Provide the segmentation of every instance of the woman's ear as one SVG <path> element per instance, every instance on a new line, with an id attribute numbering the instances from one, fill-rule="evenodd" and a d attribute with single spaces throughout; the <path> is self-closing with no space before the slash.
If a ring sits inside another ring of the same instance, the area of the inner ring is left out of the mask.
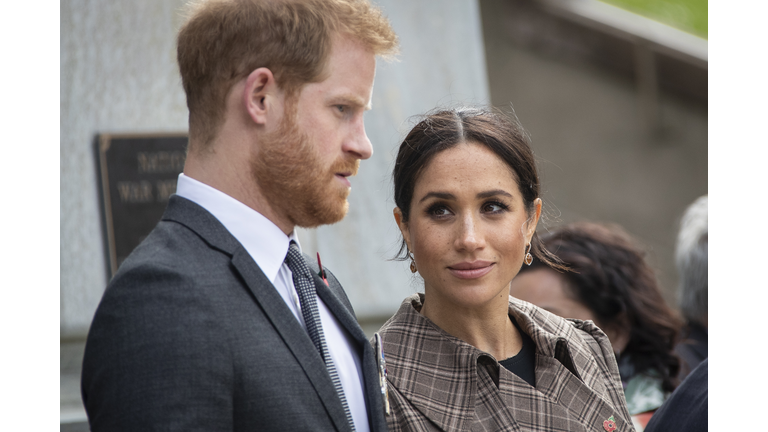
<path id="1" fill-rule="evenodd" d="M 536 230 L 537 225 L 540 218 L 543 204 L 541 198 L 536 198 L 533 203 L 533 211 L 526 223 L 526 238 L 528 242 L 530 242 Z"/>
<path id="2" fill-rule="evenodd" d="M 282 102 L 282 93 L 278 87 L 272 72 L 267 68 L 262 67 L 251 72 L 246 79 L 243 94 L 243 102 L 250 118 L 254 123 L 262 125 L 266 123 L 270 114 L 270 110 L 274 108 L 276 103 Z"/>
<path id="3" fill-rule="evenodd" d="M 408 247 L 411 251 L 410 244 L 410 240 L 408 228 L 407 223 L 403 219 L 402 211 L 396 206 L 393 211 L 394 218 Z"/>

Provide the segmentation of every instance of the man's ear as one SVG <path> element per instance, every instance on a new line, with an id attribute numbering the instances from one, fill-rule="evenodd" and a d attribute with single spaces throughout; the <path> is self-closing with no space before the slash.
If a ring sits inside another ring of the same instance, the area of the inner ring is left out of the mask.
<path id="1" fill-rule="evenodd" d="M 251 72 L 246 79 L 243 94 L 243 102 L 250 117 L 254 123 L 262 125 L 267 122 L 268 115 L 270 110 L 275 108 L 275 103 L 281 97 L 282 93 L 279 89 L 272 73 L 269 69 L 261 67 Z"/>
<path id="2" fill-rule="evenodd" d="M 411 250 L 409 242 L 410 238 L 407 224 L 402 218 L 402 212 L 398 207 L 394 207 L 393 214 L 397 225 L 400 230 L 404 240 L 405 240 L 409 250 Z"/>

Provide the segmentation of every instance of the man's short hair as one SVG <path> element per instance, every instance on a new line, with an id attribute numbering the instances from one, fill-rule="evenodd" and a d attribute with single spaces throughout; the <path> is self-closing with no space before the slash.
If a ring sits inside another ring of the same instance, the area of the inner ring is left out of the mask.
<path id="1" fill-rule="evenodd" d="M 682 217 L 676 246 L 675 257 L 679 279 L 679 305 L 683 315 L 690 322 L 699 322 L 708 315 L 708 198 L 706 195 L 699 198 L 689 206 Z"/>
<path id="2" fill-rule="evenodd" d="M 189 17 L 180 30 L 177 41 L 177 58 L 190 114 L 190 134 L 204 149 L 214 139 L 223 120 L 227 95 L 233 84 L 258 68 L 265 67 L 271 70 L 278 85 L 289 97 L 295 94 L 304 84 L 321 81 L 330 53 L 333 36 L 338 33 L 345 34 L 361 42 L 375 54 L 387 58 L 397 53 L 398 45 L 397 37 L 381 11 L 367 0 L 203 0 L 190 3 Z"/>

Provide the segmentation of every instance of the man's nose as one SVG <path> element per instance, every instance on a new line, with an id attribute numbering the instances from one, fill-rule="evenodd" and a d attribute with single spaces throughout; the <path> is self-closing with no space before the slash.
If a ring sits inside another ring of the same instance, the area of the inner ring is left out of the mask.
<path id="1" fill-rule="evenodd" d="M 350 136 L 345 140 L 344 151 L 351 153 L 358 159 L 367 159 L 371 157 L 373 153 L 372 143 L 370 141 L 365 130 L 364 122 L 361 115 L 359 120 L 355 122 L 350 132 Z"/>

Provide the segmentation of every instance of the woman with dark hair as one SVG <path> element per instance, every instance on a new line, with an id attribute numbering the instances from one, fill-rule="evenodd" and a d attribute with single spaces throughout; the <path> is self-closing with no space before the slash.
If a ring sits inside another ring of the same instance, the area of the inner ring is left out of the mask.
<path id="1" fill-rule="evenodd" d="M 410 270 L 424 278 L 424 292 L 406 298 L 398 311 L 374 337 L 385 359 L 388 423 L 391 431 L 469 431 L 538 431 L 633 430 L 624 400 L 617 366 L 607 336 L 590 322 L 569 321 L 509 296 L 509 284 L 524 263 L 540 260 L 557 269 L 562 266 L 539 242 L 535 233 L 542 205 L 535 162 L 525 133 L 517 121 L 491 109 L 463 108 L 435 112 L 428 115 L 412 129 L 400 146 L 394 170 L 395 205 L 394 216 L 403 237 L 399 258 L 410 260 Z"/>
<path id="2" fill-rule="evenodd" d="M 539 306 L 563 317 L 592 321 L 608 335 L 617 358 L 628 407 L 637 428 L 641 431 L 652 414 L 675 388 L 679 362 L 673 351 L 680 323 L 674 311 L 668 307 L 662 296 L 653 271 L 646 261 L 643 252 L 629 234 L 618 226 L 581 222 L 554 229 L 541 238 L 545 247 L 554 252 L 572 271 L 561 272 L 544 262 L 537 262 L 523 268 L 511 284 L 511 295 Z"/>

